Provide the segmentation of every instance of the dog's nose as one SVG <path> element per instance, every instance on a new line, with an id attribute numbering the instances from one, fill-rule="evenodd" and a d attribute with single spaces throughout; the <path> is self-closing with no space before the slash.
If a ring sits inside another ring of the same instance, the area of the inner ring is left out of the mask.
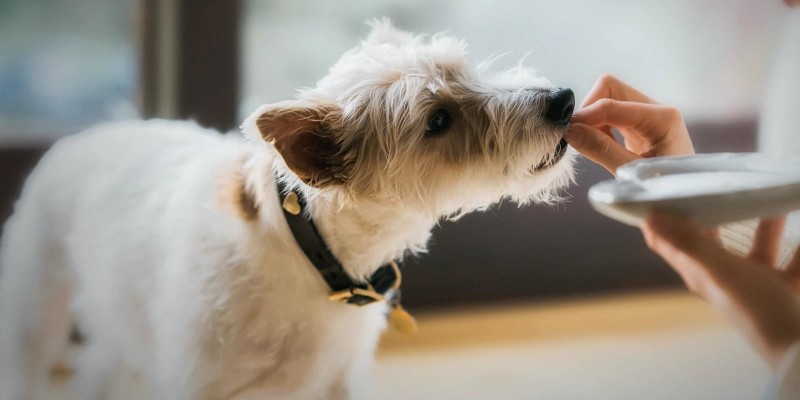
<path id="1" fill-rule="evenodd" d="M 567 88 L 558 88 L 548 94 L 547 101 L 547 106 L 545 115 L 546 119 L 554 123 L 562 125 L 568 124 L 574 110 L 575 103 L 575 99 L 573 91 Z"/>

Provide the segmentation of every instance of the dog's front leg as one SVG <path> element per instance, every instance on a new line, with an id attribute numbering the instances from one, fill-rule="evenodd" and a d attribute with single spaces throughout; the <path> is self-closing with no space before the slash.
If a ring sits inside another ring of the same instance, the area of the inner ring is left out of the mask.
<path id="1" fill-rule="evenodd" d="M 182 296 L 170 296 L 171 293 L 181 293 L 182 291 L 168 285 L 163 293 L 152 301 L 157 312 L 151 318 L 158 322 L 154 334 L 155 363 L 152 378 L 154 385 L 154 399 L 189 400 L 201 398 L 200 393 L 203 382 L 202 378 L 208 370 L 208 365 L 204 364 L 202 349 L 207 330 L 195 321 L 198 313 L 186 299 L 201 298 L 200 294 L 184 288 Z M 189 282 L 190 280 L 184 276 L 175 278 L 171 284 L 182 281 Z"/>

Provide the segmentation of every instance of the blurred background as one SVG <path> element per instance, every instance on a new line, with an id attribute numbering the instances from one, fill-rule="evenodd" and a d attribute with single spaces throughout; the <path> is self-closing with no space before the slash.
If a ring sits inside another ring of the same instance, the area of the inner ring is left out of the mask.
<path id="1" fill-rule="evenodd" d="M 398 0 L 394 1 L 234 0 L 0 0 L 0 221 L 8 216 L 26 174 L 52 142 L 101 121 L 136 118 L 189 118 L 224 132 L 235 131 L 241 119 L 260 104 L 291 98 L 296 89 L 314 85 L 343 52 L 356 45 L 367 32 L 366 20 L 387 15 L 402 29 L 431 33 L 443 31 L 467 39 L 473 63 L 503 53 L 497 68 L 516 65 L 522 57 L 558 86 L 571 87 L 581 98 L 601 73 L 612 73 L 660 101 L 681 109 L 699 152 L 755 150 L 759 113 L 788 12 L 779 1 L 718 0 L 562 1 Z M 696 299 L 683 292 L 676 276 L 645 248 L 639 232 L 594 214 L 585 200 L 589 185 L 609 177 L 603 170 L 581 160 L 577 184 L 569 189 L 570 200 L 557 206 L 519 208 L 505 205 L 437 227 L 428 255 L 405 263 L 404 304 L 420 316 L 421 334 L 408 338 L 387 334 L 378 358 L 378 398 L 513 398 L 572 399 L 586 398 L 713 399 L 758 398 L 770 375 L 743 341 Z"/>

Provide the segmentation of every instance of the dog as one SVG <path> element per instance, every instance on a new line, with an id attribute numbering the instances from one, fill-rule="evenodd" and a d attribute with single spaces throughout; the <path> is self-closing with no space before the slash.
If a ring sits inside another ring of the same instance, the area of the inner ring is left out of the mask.
<path id="1" fill-rule="evenodd" d="M 58 141 L 31 173 L 2 237 L 0 288 L 0 399 L 45 398 L 60 387 L 64 396 L 86 399 L 212 399 L 235 398 L 338 399 L 369 396 L 369 369 L 380 334 L 386 327 L 391 295 L 379 296 L 368 282 L 377 270 L 405 256 L 424 253 L 433 227 L 442 220 L 489 207 L 506 198 L 519 204 L 558 202 L 560 190 L 572 181 L 572 153 L 563 139 L 574 105 L 574 95 L 521 66 L 494 74 L 486 63 L 473 67 L 466 63 L 466 42 L 443 34 L 424 36 L 398 30 L 387 20 L 378 20 L 362 43 L 344 54 L 315 87 L 300 91 L 295 99 L 259 107 L 241 126 L 246 140 L 204 129 L 190 122 L 154 120 L 103 124 Z M 371 296 L 365 306 L 352 305 L 354 290 L 339 298 L 305 251 L 290 219 L 293 214 L 309 222 L 349 279 Z M 393 285 L 399 283 L 399 271 L 389 271 Z"/>

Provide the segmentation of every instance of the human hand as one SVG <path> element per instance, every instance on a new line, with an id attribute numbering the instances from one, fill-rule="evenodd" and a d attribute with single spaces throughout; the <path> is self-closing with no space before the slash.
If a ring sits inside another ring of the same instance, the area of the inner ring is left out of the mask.
<path id="1" fill-rule="evenodd" d="M 689 289 L 710 303 L 744 332 L 762 356 L 773 368 L 777 368 L 789 348 L 800 339 L 800 251 L 794 257 L 784 269 L 778 269 L 777 265 L 785 217 L 762 220 L 756 231 L 753 246 L 749 256 L 741 257 L 728 252 L 719 245 L 713 233 L 704 231 L 687 219 L 664 214 L 654 214 L 643 224 L 642 229 L 648 246 L 665 260 L 681 277 Z"/>
<path id="2" fill-rule="evenodd" d="M 570 126 L 565 136 L 568 143 L 587 158 L 605 168 L 614 175 L 619 166 L 639 158 L 672 155 L 694 154 L 692 143 L 681 115 L 677 109 L 659 104 L 626 84 L 609 75 L 603 75 L 598 79 L 593 88 L 583 101 L 581 108 L 573 114 Z M 624 147 L 617 143 L 611 131 L 611 127 L 618 129 L 624 139 Z"/>

